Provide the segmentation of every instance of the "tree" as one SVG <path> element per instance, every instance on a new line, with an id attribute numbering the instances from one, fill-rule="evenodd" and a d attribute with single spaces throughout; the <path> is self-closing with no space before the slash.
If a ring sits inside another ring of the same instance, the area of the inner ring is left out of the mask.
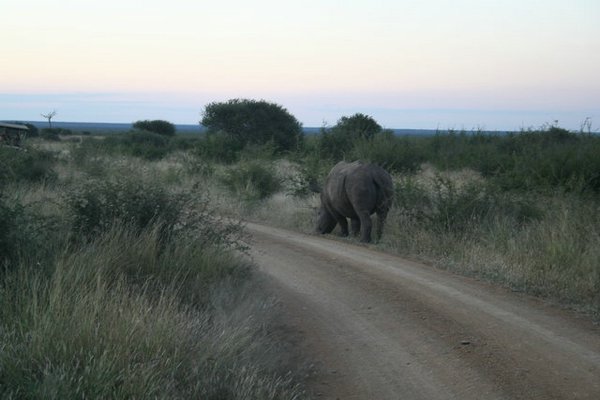
<path id="1" fill-rule="evenodd" d="M 342 117 L 332 129 L 335 133 L 339 133 L 350 138 L 352 140 L 361 138 L 364 139 L 371 139 L 378 133 L 382 131 L 382 127 L 370 116 L 361 113 L 357 113 L 349 117 Z"/>
<path id="2" fill-rule="evenodd" d="M 265 144 L 269 142 L 273 143 L 277 151 L 293 150 L 301 143 L 303 136 L 301 123 L 284 108 L 279 105 L 262 100 L 258 101 L 249 99 L 232 99 L 225 102 L 214 102 L 206 105 L 201 123 L 207 128 L 209 134 L 221 133 L 231 137 L 243 146 L 250 144 Z"/>
<path id="3" fill-rule="evenodd" d="M 357 113 L 349 117 L 344 116 L 338 120 L 337 124 L 329 129 L 323 129 L 322 133 L 319 140 L 319 151 L 322 157 L 326 157 L 335 160 L 340 160 L 352 149 L 359 140 L 364 140 L 369 141 L 382 131 L 382 127 L 371 117 L 360 113 Z"/>
<path id="4" fill-rule="evenodd" d="M 133 123 L 133 128 L 136 129 L 155 133 L 166 136 L 174 136 L 176 132 L 175 125 L 167 121 L 161 120 L 140 120 Z"/>
<path id="5" fill-rule="evenodd" d="M 52 128 L 51 119 L 57 114 L 56 110 L 54 110 L 46 114 L 41 114 L 41 116 L 48 120 L 50 130 Z"/>

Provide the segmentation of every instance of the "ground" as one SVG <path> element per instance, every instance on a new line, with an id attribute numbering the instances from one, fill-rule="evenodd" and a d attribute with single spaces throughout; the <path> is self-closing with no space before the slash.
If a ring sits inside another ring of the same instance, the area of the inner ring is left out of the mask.
<path id="1" fill-rule="evenodd" d="M 600 399 L 600 329 L 587 319 L 528 296 L 435 269 L 426 265 L 375 251 L 367 246 L 248 223 L 248 229 L 253 238 L 251 255 L 265 276 L 268 287 L 278 298 L 284 315 L 287 332 L 294 349 L 306 363 L 308 391 L 320 399 Z"/>

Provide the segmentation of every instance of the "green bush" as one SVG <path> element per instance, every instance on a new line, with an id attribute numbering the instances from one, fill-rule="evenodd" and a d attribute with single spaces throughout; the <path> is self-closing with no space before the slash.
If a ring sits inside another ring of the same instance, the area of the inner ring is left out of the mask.
<path id="1" fill-rule="evenodd" d="M 493 186 L 476 183 L 469 183 L 460 188 L 451 180 L 438 175 L 434 180 L 432 189 L 428 189 L 409 178 L 396 183 L 394 201 L 401 213 L 424 225 L 429 229 L 442 233 L 458 233 L 468 235 L 490 225 L 497 219 L 510 220 L 515 225 L 520 226 L 529 222 L 538 220 L 543 217 L 542 209 L 526 196 L 503 192 Z"/>
<path id="2" fill-rule="evenodd" d="M 73 234 L 89 240 L 100 233 L 108 231 L 115 223 L 122 223 L 139 232 L 153 224 L 161 224 L 164 235 L 169 234 L 174 230 L 181 217 L 189 198 L 184 195 L 171 193 L 158 185 L 132 177 L 117 177 L 112 179 L 88 180 L 68 191 L 65 195 L 67 205 L 73 219 Z"/>
<path id="3" fill-rule="evenodd" d="M 0 268 L 8 264 L 13 264 L 17 261 L 19 253 L 32 241 L 29 232 L 29 225 L 22 206 L 18 205 L 9 206 L 4 199 L 0 196 Z"/>
<path id="4" fill-rule="evenodd" d="M 430 139 L 426 139 L 425 152 L 427 160 L 441 169 L 455 169 L 470 168 L 480 172 L 483 176 L 491 178 L 494 182 L 506 190 L 553 190 L 559 188 L 567 191 L 600 193 L 600 136 L 569 132 L 556 126 L 544 129 L 504 135 L 496 135 L 480 133 L 468 134 L 464 132 L 458 133 L 438 134 Z"/>
<path id="5" fill-rule="evenodd" d="M 262 100 L 258 101 L 247 99 L 233 99 L 226 102 L 214 102 L 206 105 L 201 123 L 208 129 L 209 134 L 220 132 L 237 141 L 240 148 L 250 144 L 264 144 L 271 141 L 278 152 L 293 151 L 299 147 L 303 139 L 301 124 L 282 106 Z"/>
<path id="6" fill-rule="evenodd" d="M 106 158 L 102 156 L 107 152 L 107 147 L 103 140 L 100 140 L 92 138 L 84 138 L 81 142 L 74 144 L 70 147 L 70 156 L 74 167 L 90 176 L 97 177 L 103 176 L 107 173 Z"/>
<path id="7" fill-rule="evenodd" d="M 155 160 L 162 159 L 171 151 L 169 138 L 160 134 L 144 131 L 134 131 L 126 134 L 107 136 L 103 141 L 102 146 L 106 151 L 114 153 L 114 152 L 123 154 L 130 155 L 148 160 Z"/>
<path id="8" fill-rule="evenodd" d="M 138 130 L 150 132 L 166 136 L 174 136 L 176 132 L 175 125 L 167 121 L 161 120 L 140 120 L 133 123 L 133 128 Z"/>
<path id="9" fill-rule="evenodd" d="M 350 141 L 354 141 L 360 139 L 372 139 L 377 134 L 381 132 L 383 128 L 371 117 L 361 113 L 357 113 L 349 117 L 342 117 L 331 130 L 335 134 L 349 138 Z"/>
<path id="10" fill-rule="evenodd" d="M 329 159 L 323 159 L 317 156 L 318 154 L 307 154 L 303 159 L 299 160 L 299 165 L 298 174 L 294 174 L 289 177 L 286 182 L 287 190 L 287 194 L 299 197 L 305 197 L 313 193 L 321 192 L 321 187 L 327 175 L 333 166 Z"/>
<path id="11" fill-rule="evenodd" d="M 215 161 L 221 163 L 230 164 L 238 161 L 240 157 L 239 153 L 243 147 L 242 143 L 231 136 L 221 132 L 209 133 L 204 136 L 204 138 L 197 142 L 193 152 L 197 156 L 202 159 Z"/>
<path id="12" fill-rule="evenodd" d="M 0 146 L 0 190 L 9 183 L 25 181 L 28 182 L 51 182 L 57 179 L 57 175 L 53 168 L 55 161 L 55 157 L 51 152 L 30 148 L 25 151 L 4 146 Z"/>
<path id="13" fill-rule="evenodd" d="M 271 195 L 281 188 L 281 183 L 274 172 L 271 164 L 265 161 L 248 161 L 229 168 L 221 178 L 222 183 L 233 192 L 240 194 L 249 200 L 258 200 L 263 199 Z"/>
<path id="14" fill-rule="evenodd" d="M 525 132 L 519 135 L 512 135 L 507 138 L 507 146 L 512 152 L 512 162 L 510 168 L 497 175 L 498 182 L 505 188 L 530 189 L 546 189 L 561 188 L 568 191 L 583 192 L 587 191 L 600 193 L 600 137 L 596 135 L 576 134 L 554 127 L 546 131 Z"/>
<path id="15" fill-rule="evenodd" d="M 381 126 L 371 117 L 363 114 L 358 113 L 348 117 L 343 117 L 330 129 L 323 128 L 321 131 L 320 142 L 318 147 L 321 157 L 325 157 L 335 161 L 339 161 L 345 158 L 347 158 L 353 148 L 358 141 L 368 142 L 377 136 L 382 130 Z"/>
<path id="16" fill-rule="evenodd" d="M 417 171 L 421 164 L 425 159 L 424 154 L 418 146 L 415 141 L 410 138 L 396 136 L 390 131 L 386 131 L 371 138 L 362 138 L 355 141 L 353 147 L 349 153 L 349 158 L 353 160 L 359 159 L 377 164 L 381 166 L 390 172 L 411 173 Z"/>
<path id="17" fill-rule="evenodd" d="M 245 248 L 240 240 L 241 230 L 240 225 L 220 219 L 210 207 L 206 194 L 187 191 L 175 193 L 148 178 L 117 176 L 110 179 L 92 179 L 74 187 L 65 194 L 66 204 L 72 220 L 72 234 L 74 239 L 88 241 L 109 230 L 116 224 L 123 225 L 139 233 L 150 227 L 157 226 L 162 240 L 167 240 L 174 235 L 194 235 L 196 242 L 218 247 Z"/>
<path id="18" fill-rule="evenodd" d="M 4 196 L 0 195 L 0 277 L 3 272 L 3 268 L 13 269 L 19 262 L 26 260 L 37 263 L 42 262 L 48 262 L 47 258 L 51 256 L 50 251 L 53 238 L 59 237 L 59 225 L 57 219 L 53 217 L 43 216 L 33 210 L 29 207 L 25 207 L 16 201 L 10 202 Z"/>
<path id="19" fill-rule="evenodd" d="M 343 160 L 353 147 L 354 143 L 350 138 L 343 135 L 336 134 L 326 129 L 322 129 L 319 139 L 318 152 L 320 157 L 335 161 Z"/>

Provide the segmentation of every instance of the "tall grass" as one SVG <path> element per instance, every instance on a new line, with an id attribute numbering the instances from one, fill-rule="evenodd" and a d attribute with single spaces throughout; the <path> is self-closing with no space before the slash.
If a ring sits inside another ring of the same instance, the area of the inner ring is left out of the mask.
<path id="1" fill-rule="evenodd" d="M 29 148 L 25 151 L 5 146 L 0 146 L 0 190 L 13 182 L 47 182 L 56 180 L 56 173 L 53 168 L 55 157 L 51 152 L 33 148 Z"/>
<path id="2" fill-rule="evenodd" d="M 57 155 L 49 166 L 56 169 L 56 179 L 50 186 L 44 181 L 10 178 L 0 198 L 0 295 L 0 398 L 110 398 L 297 399 L 303 397 L 302 392 L 282 369 L 286 356 L 278 352 L 267 328 L 274 313 L 273 304 L 256 285 L 252 266 L 236 252 L 245 248 L 240 224 L 220 218 L 194 175 L 196 168 L 184 168 L 185 160 L 150 161 L 98 151 L 84 143 L 54 145 Z"/>
<path id="3" fill-rule="evenodd" d="M 268 338 L 259 321 L 251 316 L 264 311 L 269 303 L 247 290 L 239 289 L 239 274 L 229 269 L 221 270 L 219 266 L 230 265 L 232 260 L 214 253 L 206 260 L 203 253 L 191 250 L 192 243 L 174 243 L 169 254 L 175 257 L 157 257 L 158 237 L 155 229 L 140 235 L 128 228 L 115 227 L 88 245 L 63 253 L 49 276 L 24 263 L 4 277 L 0 285 L 0 319 L 2 323 L 0 361 L 0 393 L 3 398 L 147 398 L 266 399 L 299 398 L 299 391 L 269 368 Z M 215 274 L 232 276 L 233 281 L 216 289 L 207 286 L 207 276 Z M 197 297 L 202 297 L 203 307 L 198 307 Z M 222 301 L 234 297 L 237 301 Z"/>
<path id="4" fill-rule="evenodd" d="M 518 290 L 543 296 L 600 316 L 600 257 L 600 238 L 598 204 L 596 199 L 558 192 L 553 194 L 532 196 L 525 193 L 504 192 L 478 184 L 469 183 L 461 187 L 455 184 L 445 187 L 434 180 L 429 187 L 424 183 L 410 179 L 397 185 L 396 205 L 389 216 L 386 233 L 380 245 L 395 252 L 427 260 L 443 268 L 504 284 Z"/>
<path id="5" fill-rule="evenodd" d="M 237 165 L 229 167 L 221 177 L 221 181 L 226 188 L 236 195 L 244 198 L 247 200 L 262 200 L 275 193 L 281 187 L 281 183 L 274 173 L 272 164 L 264 160 L 255 160 L 251 161 L 246 161 L 242 162 Z"/>
<path id="6" fill-rule="evenodd" d="M 394 173 L 395 191 L 394 204 L 389 214 L 383 238 L 377 245 L 382 249 L 417 258 L 456 272 L 474 276 L 556 301 L 600 316 L 600 256 L 599 211 L 598 198 L 592 185 L 573 186 L 571 179 L 551 184 L 540 181 L 526 190 L 518 182 L 509 180 L 509 175 L 491 174 L 467 168 L 445 170 L 435 166 L 438 161 L 431 164 L 422 164 L 418 172 Z M 306 191 L 296 189 L 307 187 L 302 164 L 291 164 L 286 170 L 295 172 L 287 176 L 276 169 L 272 170 L 284 183 L 284 187 L 278 192 L 249 207 L 240 202 L 238 212 L 246 218 L 310 233 L 314 231 L 315 209 L 319 205 L 318 195 L 307 195 Z M 572 177 L 587 173 L 585 168 L 573 173 Z M 555 169 L 560 164 L 557 158 L 552 161 Z M 426 143 L 420 143 L 415 148 L 424 148 Z M 589 140 L 575 135 L 575 140 Z M 485 142 L 485 137 L 471 140 Z"/>

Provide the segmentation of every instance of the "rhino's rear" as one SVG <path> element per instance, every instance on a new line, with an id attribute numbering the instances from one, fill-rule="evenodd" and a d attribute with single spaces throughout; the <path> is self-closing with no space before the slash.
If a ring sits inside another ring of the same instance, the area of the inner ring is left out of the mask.
<path id="1" fill-rule="evenodd" d="M 378 216 L 378 234 L 382 233 L 380 228 L 391 205 L 393 193 L 393 185 L 391 177 L 383 168 L 373 164 L 365 164 L 359 161 L 350 163 L 340 162 L 333 167 L 326 180 L 321 197 L 323 210 L 330 214 L 319 219 L 322 224 L 329 218 L 336 220 L 341 226 L 343 235 L 347 235 L 347 223 L 346 218 L 350 218 L 354 225 L 361 227 L 361 240 L 370 241 L 371 222 L 370 215 L 376 212 Z"/>

